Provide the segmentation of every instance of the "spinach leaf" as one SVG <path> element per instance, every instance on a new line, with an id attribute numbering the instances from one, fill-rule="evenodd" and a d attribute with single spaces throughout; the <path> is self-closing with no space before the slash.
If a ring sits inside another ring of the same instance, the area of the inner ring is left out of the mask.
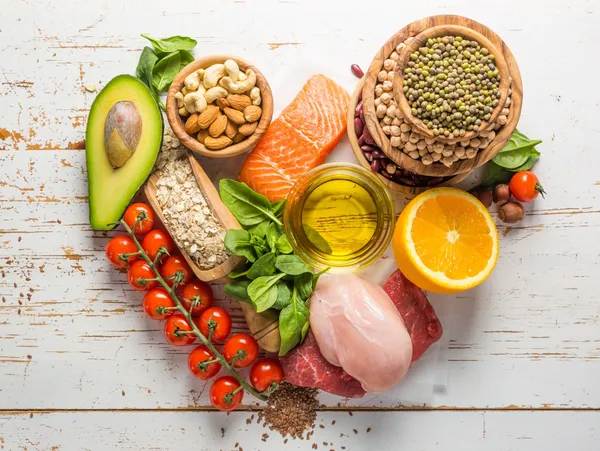
<path id="1" fill-rule="evenodd" d="M 515 130 L 506 144 L 492 160 L 497 165 L 515 172 L 527 164 L 530 158 L 536 159 L 540 155 L 535 146 L 541 143 L 541 140 L 534 140 L 530 139 L 518 130 Z M 530 167 L 532 167 L 536 160 L 534 160 Z"/>
<path id="2" fill-rule="evenodd" d="M 276 247 L 277 247 L 277 251 L 282 254 L 288 254 L 292 253 L 293 249 L 286 235 L 285 234 L 281 234 L 277 240 Z"/>
<path id="3" fill-rule="evenodd" d="M 294 278 L 294 287 L 297 292 L 299 297 L 303 300 L 308 300 L 311 296 L 314 289 L 315 281 L 316 276 L 311 273 L 304 273 Z"/>
<path id="4" fill-rule="evenodd" d="M 275 253 L 271 252 L 263 255 L 256 260 L 247 272 L 247 277 L 250 279 L 255 279 L 262 276 L 272 276 L 275 272 L 275 262 L 276 258 Z"/>
<path id="5" fill-rule="evenodd" d="M 293 276 L 297 276 L 306 273 L 311 273 L 310 269 L 298 256 L 294 255 L 278 255 L 275 264 L 276 268 L 286 274 Z"/>
<path id="6" fill-rule="evenodd" d="M 252 245 L 257 256 L 261 256 L 269 251 L 269 248 L 267 244 L 266 239 L 255 235 L 251 233 L 250 234 L 250 244 Z"/>
<path id="7" fill-rule="evenodd" d="M 243 264 L 231 271 L 227 276 L 230 279 L 238 279 L 246 276 L 248 272 L 249 268 L 246 264 Z"/>
<path id="8" fill-rule="evenodd" d="M 288 285 L 285 281 L 281 280 L 276 284 L 278 293 L 276 302 L 273 304 L 272 308 L 277 310 L 281 310 L 289 305 L 291 300 L 291 291 Z"/>
<path id="9" fill-rule="evenodd" d="M 530 155 L 529 159 L 521 166 L 513 170 L 513 172 L 526 171 L 531 169 L 536 163 L 539 159 L 539 157 L 540 153 L 536 151 L 536 155 Z"/>
<path id="10" fill-rule="evenodd" d="M 249 302 L 250 298 L 247 291 L 248 286 L 250 282 L 247 280 L 241 280 L 229 283 L 224 286 L 224 293 L 228 295 L 244 301 Z"/>
<path id="11" fill-rule="evenodd" d="M 287 200 L 283 199 L 272 203 L 271 206 L 272 211 L 276 214 L 277 217 L 281 217 L 285 206 L 286 201 Z"/>
<path id="12" fill-rule="evenodd" d="M 184 68 L 185 66 L 194 61 L 194 57 L 192 53 L 186 50 L 179 50 L 181 60 L 180 69 L 180 70 Z"/>
<path id="13" fill-rule="evenodd" d="M 296 346 L 301 343 L 308 331 L 309 319 L 309 310 L 304 301 L 299 298 L 295 289 L 293 289 L 289 306 L 281 310 L 279 318 L 279 329 L 281 341 L 280 345 L 279 356 L 283 356 Z"/>
<path id="14" fill-rule="evenodd" d="M 488 187 L 492 187 L 498 184 L 508 182 L 512 176 L 511 172 L 499 166 L 492 161 L 486 164 L 484 173 L 483 177 L 481 181 L 481 185 Z"/>
<path id="15" fill-rule="evenodd" d="M 165 91 L 170 85 L 174 78 L 180 70 L 182 62 L 180 52 L 176 51 L 176 52 L 171 53 L 158 61 L 153 68 L 152 75 L 152 81 L 154 86 L 157 90 L 159 92 Z"/>
<path id="16" fill-rule="evenodd" d="M 248 261 L 252 262 L 256 261 L 256 257 L 249 232 L 242 229 L 231 229 L 226 232 L 224 240 L 224 244 L 227 250 L 234 255 L 245 257 Z"/>
<path id="17" fill-rule="evenodd" d="M 152 70 L 154 66 L 158 60 L 157 56 L 151 48 L 146 46 L 143 50 L 140 56 L 136 70 L 136 77 L 143 81 L 143 82 L 149 86 L 152 86 Z"/>
<path id="18" fill-rule="evenodd" d="M 262 276 L 255 279 L 248 285 L 248 295 L 256 307 L 256 311 L 260 313 L 270 308 L 277 300 L 278 290 L 276 286 L 277 282 L 286 275 L 282 273 L 271 276 Z"/>
<path id="19" fill-rule="evenodd" d="M 303 229 L 306 236 L 318 250 L 326 254 L 330 254 L 333 252 L 327 241 L 323 237 L 319 232 L 307 224 L 303 224 Z"/>
<path id="20" fill-rule="evenodd" d="M 153 37 L 148 34 L 144 33 L 140 35 L 150 41 L 154 49 L 158 53 L 170 53 L 182 50 L 188 51 L 193 50 L 197 43 L 197 41 L 189 37 L 183 36 L 173 36 L 162 39 Z"/>
<path id="21" fill-rule="evenodd" d="M 524 164 L 529 158 L 530 150 L 526 148 L 512 151 L 499 152 L 493 159 L 493 162 L 499 166 L 507 169 L 512 170 Z"/>
<path id="22" fill-rule="evenodd" d="M 500 151 L 500 153 L 523 149 L 531 148 L 541 143 L 541 140 L 534 140 L 529 138 L 519 131 L 520 130 L 515 129 L 508 141 L 505 145 Z"/>
<path id="23" fill-rule="evenodd" d="M 249 227 L 247 227 L 247 230 L 252 234 L 259 237 L 265 238 L 266 236 L 268 227 L 271 222 L 268 220 L 264 220 L 264 221 Z"/>
<path id="24" fill-rule="evenodd" d="M 229 179 L 221 179 L 219 186 L 221 199 L 238 221 L 244 226 L 251 226 L 259 223 L 266 219 L 269 219 L 279 225 L 281 225 L 280 221 L 272 211 L 270 202 L 266 197 L 255 192 L 244 183 Z"/>
<path id="25" fill-rule="evenodd" d="M 276 224 L 270 223 L 267 228 L 266 239 L 268 245 L 272 252 L 276 252 L 277 248 L 277 241 L 282 232 L 279 229 Z"/>

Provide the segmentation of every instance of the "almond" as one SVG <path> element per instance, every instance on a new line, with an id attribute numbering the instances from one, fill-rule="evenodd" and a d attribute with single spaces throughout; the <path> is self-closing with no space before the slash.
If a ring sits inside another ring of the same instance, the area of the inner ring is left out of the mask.
<path id="1" fill-rule="evenodd" d="M 200 130 L 196 137 L 196 138 L 199 142 L 203 144 L 204 142 L 204 141 L 208 135 L 208 132 L 205 130 Z"/>
<path id="2" fill-rule="evenodd" d="M 231 139 L 237 134 L 237 128 L 233 123 L 228 120 L 227 123 L 225 130 L 225 135 Z"/>
<path id="3" fill-rule="evenodd" d="M 227 117 L 223 114 L 219 114 L 215 120 L 213 121 L 208 130 L 209 135 L 215 138 L 223 134 L 226 128 L 228 121 Z"/>
<path id="4" fill-rule="evenodd" d="M 215 150 L 219 150 L 224 148 L 228 146 L 232 143 L 232 140 L 226 136 L 223 135 L 217 138 L 209 136 L 205 137 L 204 144 L 208 149 Z"/>
<path id="5" fill-rule="evenodd" d="M 253 134 L 257 127 L 258 123 L 259 122 L 253 122 L 251 123 L 247 123 L 240 126 L 238 130 L 241 134 L 245 136 L 249 136 Z"/>
<path id="6" fill-rule="evenodd" d="M 198 126 L 202 129 L 207 129 L 218 116 L 219 114 L 219 107 L 214 105 L 209 105 L 198 117 Z"/>
<path id="7" fill-rule="evenodd" d="M 246 136 L 245 136 L 238 132 L 234 137 L 233 139 L 233 143 L 238 143 L 246 139 Z"/>
<path id="8" fill-rule="evenodd" d="M 262 109 L 258 106 L 252 105 L 248 105 L 244 110 L 244 117 L 247 122 L 254 122 L 258 120 L 261 116 L 262 112 Z"/>
<path id="9" fill-rule="evenodd" d="M 246 95 L 234 94 L 230 94 L 226 99 L 231 107 L 237 110 L 242 111 L 248 106 L 252 104 L 250 97 Z"/>
<path id="10" fill-rule="evenodd" d="M 185 132 L 189 135 L 193 135 L 197 133 L 200 129 L 198 125 L 198 115 L 199 114 L 195 113 L 191 115 L 190 115 L 186 121 L 184 127 Z"/>
<path id="11" fill-rule="evenodd" d="M 223 109 L 230 106 L 230 105 L 229 101 L 225 98 L 221 97 L 216 99 L 216 104 L 222 109 Z"/>
<path id="12" fill-rule="evenodd" d="M 223 111 L 228 118 L 236 125 L 240 125 L 245 123 L 244 113 L 241 112 L 232 108 L 226 107 Z"/>

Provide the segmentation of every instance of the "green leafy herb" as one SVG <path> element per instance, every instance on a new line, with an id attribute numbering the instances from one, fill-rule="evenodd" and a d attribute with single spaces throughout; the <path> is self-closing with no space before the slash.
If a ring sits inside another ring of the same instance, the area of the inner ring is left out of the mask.
<path id="1" fill-rule="evenodd" d="M 535 163 L 539 157 L 540 153 L 536 150 L 535 146 L 541 143 L 541 140 L 536 140 L 530 139 L 518 130 L 515 130 L 506 144 L 492 160 L 496 164 L 501 167 L 515 172 L 525 165 L 528 164 L 529 160 L 533 160 L 530 167 Z"/>
<path id="2" fill-rule="evenodd" d="M 276 284 L 278 293 L 276 302 L 273 304 L 272 308 L 277 310 L 281 310 L 289 305 L 291 300 L 291 291 L 288 285 L 285 281 L 281 280 Z"/>
<path id="3" fill-rule="evenodd" d="M 286 235 L 285 234 L 281 234 L 277 240 L 276 247 L 277 247 L 277 251 L 282 254 L 289 254 L 293 252 L 293 249 Z"/>
<path id="4" fill-rule="evenodd" d="M 151 86 L 152 82 L 152 71 L 155 65 L 158 60 L 158 58 L 154 52 L 151 48 L 146 46 L 143 50 L 140 56 L 136 70 L 136 77 L 143 81 L 143 82 L 149 86 Z"/>
<path id="5" fill-rule="evenodd" d="M 275 253 L 271 252 L 263 255 L 256 260 L 247 272 L 246 276 L 250 279 L 255 279 L 262 276 L 269 276 L 275 274 L 275 265 L 276 257 Z"/>
<path id="6" fill-rule="evenodd" d="M 224 244 L 227 250 L 234 255 L 245 257 L 249 262 L 254 262 L 256 258 L 254 247 L 251 242 L 251 236 L 248 231 L 241 229 L 231 229 L 226 232 L 224 240 Z"/>
<path id="7" fill-rule="evenodd" d="M 153 37 L 148 34 L 144 33 L 140 35 L 150 41 L 156 53 L 172 53 L 180 50 L 189 51 L 193 50 L 197 44 L 197 41 L 192 38 L 184 36 L 173 36 L 162 39 Z"/>
<path id="8" fill-rule="evenodd" d="M 248 264 L 244 263 L 230 272 L 227 276 L 230 279 L 238 279 L 247 275 L 249 269 Z"/>
<path id="9" fill-rule="evenodd" d="M 221 199 L 238 221 L 244 226 L 253 226 L 267 219 L 281 226 L 281 222 L 273 211 L 271 204 L 268 199 L 264 196 L 255 192 L 244 183 L 229 179 L 222 179 L 219 186 Z"/>
<path id="10" fill-rule="evenodd" d="M 271 251 L 275 252 L 277 249 L 277 241 L 282 233 L 280 229 L 275 223 L 270 223 L 267 229 L 266 238 L 267 243 Z"/>
<path id="11" fill-rule="evenodd" d="M 250 282 L 247 280 L 240 280 L 229 283 L 224 286 L 224 292 L 228 295 L 244 301 L 251 301 L 247 291 L 248 286 Z"/>
<path id="12" fill-rule="evenodd" d="M 305 273 L 311 273 L 310 269 L 298 256 L 294 255 L 278 255 L 275 264 L 276 268 L 286 274 L 293 276 L 298 276 Z"/>
<path id="13" fill-rule="evenodd" d="M 270 308 L 277 300 L 278 290 L 276 285 L 279 280 L 283 278 L 286 275 L 282 273 L 271 276 L 262 276 L 255 279 L 248 285 L 248 295 L 256 307 L 256 311 L 260 313 Z"/>
<path id="14" fill-rule="evenodd" d="M 272 206 L 272 211 L 279 217 L 282 215 L 283 211 L 286 201 L 287 200 L 283 199 L 272 203 L 271 208 Z"/>
<path id="15" fill-rule="evenodd" d="M 313 292 L 315 284 L 315 278 L 316 276 L 312 273 L 303 273 L 294 279 L 294 287 L 297 292 L 299 297 L 304 300 L 308 300 Z"/>
<path id="16" fill-rule="evenodd" d="M 152 73 L 152 81 L 155 88 L 160 92 L 165 91 L 170 85 L 175 77 L 182 67 L 182 61 L 180 52 L 177 51 L 169 54 L 157 62 L 154 67 Z"/>
<path id="17" fill-rule="evenodd" d="M 281 310 L 279 318 L 279 329 L 281 341 L 280 345 L 279 356 L 283 356 L 296 346 L 301 343 L 308 331 L 309 323 L 309 310 L 304 301 L 300 299 L 294 287 L 289 305 Z"/>
<path id="18" fill-rule="evenodd" d="M 252 234 L 259 237 L 265 238 L 266 236 L 268 227 L 271 222 L 269 220 L 265 220 L 261 222 L 252 226 L 247 227 L 247 230 Z"/>

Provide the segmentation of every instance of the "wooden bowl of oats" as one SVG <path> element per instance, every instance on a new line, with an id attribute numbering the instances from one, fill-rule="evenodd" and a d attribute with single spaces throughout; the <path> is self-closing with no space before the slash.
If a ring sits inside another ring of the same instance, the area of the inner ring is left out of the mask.
<path id="1" fill-rule="evenodd" d="M 162 169 L 153 173 L 145 185 L 144 192 L 151 206 L 174 241 L 182 255 L 198 279 L 207 282 L 223 279 L 241 262 L 240 257 L 229 255 L 225 249 L 223 241 L 226 230 L 240 228 L 240 225 L 222 202 L 214 185 L 192 154 L 186 158 L 168 161 Z"/>
<path id="2" fill-rule="evenodd" d="M 273 101 L 270 87 L 266 79 L 257 68 L 239 57 L 224 55 L 213 55 L 198 59 L 184 67 L 175 78 L 167 94 L 167 118 L 172 129 L 182 144 L 196 154 L 211 158 L 226 158 L 236 156 L 251 150 L 270 125 L 273 112 Z"/>

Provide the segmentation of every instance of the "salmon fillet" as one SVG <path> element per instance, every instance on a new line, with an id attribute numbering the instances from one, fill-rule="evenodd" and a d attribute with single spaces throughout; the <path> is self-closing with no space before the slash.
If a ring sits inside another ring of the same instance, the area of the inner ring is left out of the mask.
<path id="1" fill-rule="evenodd" d="M 293 185 L 307 171 L 322 163 L 344 135 L 346 128 L 346 117 L 349 100 L 348 93 L 333 81 L 322 75 L 315 75 L 308 80 L 299 93 L 270 126 L 243 164 L 239 178 L 253 189 L 273 200 L 284 199 Z"/>

